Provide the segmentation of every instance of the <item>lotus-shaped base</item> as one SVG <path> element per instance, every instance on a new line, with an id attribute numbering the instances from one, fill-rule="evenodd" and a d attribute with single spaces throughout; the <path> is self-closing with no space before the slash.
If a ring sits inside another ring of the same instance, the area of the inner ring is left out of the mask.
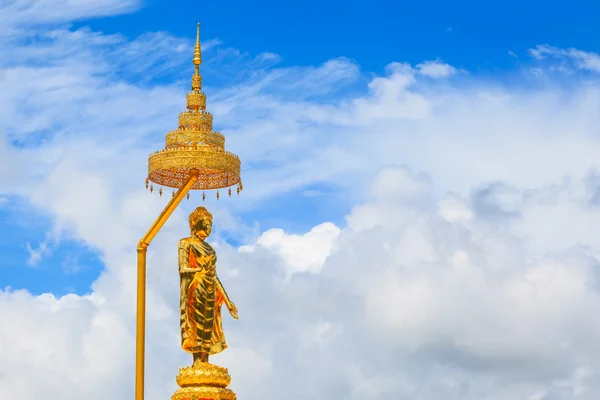
<path id="1" fill-rule="evenodd" d="M 178 384 L 181 388 L 176 391 L 171 400 L 204 400 L 208 399 L 215 400 L 236 400 L 236 396 L 234 392 L 227 388 L 231 380 L 230 376 L 227 369 L 222 367 L 202 362 L 195 362 L 193 366 L 180 369 L 176 379 Z"/>

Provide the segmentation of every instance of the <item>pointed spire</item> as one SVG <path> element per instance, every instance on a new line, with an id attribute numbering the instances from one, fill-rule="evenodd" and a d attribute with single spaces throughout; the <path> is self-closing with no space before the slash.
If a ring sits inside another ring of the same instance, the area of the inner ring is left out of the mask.
<path id="1" fill-rule="evenodd" d="M 199 67 L 202 62 L 201 56 L 200 35 L 200 23 L 198 23 L 197 26 L 197 35 L 195 47 L 194 51 L 194 55 L 193 62 L 196 67 L 195 71 L 195 75 L 199 77 Z"/>
<path id="2" fill-rule="evenodd" d="M 202 84 L 202 78 L 199 71 L 199 67 L 202 62 L 201 54 L 200 37 L 200 23 L 198 23 L 197 28 L 197 35 L 196 42 L 194 50 L 194 54 L 193 63 L 195 66 L 195 72 L 192 78 L 192 91 L 198 94 L 201 90 Z"/>

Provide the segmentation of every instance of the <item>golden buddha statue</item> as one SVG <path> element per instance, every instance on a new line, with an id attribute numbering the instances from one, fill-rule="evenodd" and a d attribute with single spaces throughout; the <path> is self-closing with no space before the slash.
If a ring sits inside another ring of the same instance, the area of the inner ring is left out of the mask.
<path id="1" fill-rule="evenodd" d="M 236 306 L 229 298 L 216 274 L 216 253 L 213 247 L 204 240 L 210 235 L 212 228 L 212 216 L 205 207 L 198 207 L 190 214 L 189 221 L 191 236 L 180 240 L 178 254 L 181 291 L 180 315 L 182 348 L 193 355 L 195 365 L 199 362 L 207 363 L 209 355 L 216 354 L 227 348 L 222 326 L 221 307 L 224 303 L 233 318 L 238 319 Z"/>

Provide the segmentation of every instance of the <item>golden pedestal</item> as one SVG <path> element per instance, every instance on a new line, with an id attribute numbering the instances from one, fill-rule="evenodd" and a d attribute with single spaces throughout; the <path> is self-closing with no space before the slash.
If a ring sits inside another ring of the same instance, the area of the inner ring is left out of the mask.
<path id="1" fill-rule="evenodd" d="M 180 368 L 176 380 L 180 387 L 172 397 L 172 400 L 236 400 L 236 396 L 234 392 L 226 388 L 232 381 L 227 369 L 222 367 L 203 362 L 196 361 L 191 367 Z"/>

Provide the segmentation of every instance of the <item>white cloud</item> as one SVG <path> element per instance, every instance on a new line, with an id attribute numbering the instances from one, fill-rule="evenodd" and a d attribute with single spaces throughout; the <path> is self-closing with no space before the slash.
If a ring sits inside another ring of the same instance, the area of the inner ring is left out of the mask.
<path id="1" fill-rule="evenodd" d="M 473 213 L 466 201 L 455 195 L 449 195 L 438 203 L 438 212 L 441 217 L 450 222 L 467 221 L 473 218 Z"/>
<path id="2" fill-rule="evenodd" d="M 533 57 L 539 60 L 550 58 L 568 59 L 574 62 L 574 64 L 577 69 L 585 70 L 593 72 L 600 73 L 600 55 L 590 52 L 579 50 L 574 48 L 564 49 L 546 45 L 537 45 L 534 49 L 530 49 L 529 52 Z"/>
<path id="3" fill-rule="evenodd" d="M 48 242 L 44 241 L 40 243 L 37 249 L 31 247 L 29 242 L 26 247 L 29 254 L 29 258 L 27 264 L 30 266 L 34 266 L 38 264 L 41 260 L 43 256 L 47 255 L 49 253 Z"/>
<path id="4" fill-rule="evenodd" d="M 332 223 L 325 223 L 316 226 L 304 235 L 286 234 L 282 229 L 271 229 L 263 233 L 258 239 L 255 245 L 247 245 L 240 248 L 240 253 L 253 253 L 258 247 L 266 249 L 282 257 L 286 270 L 286 279 L 289 280 L 294 273 L 304 272 L 319 273 L 327 257 L 331 252 L 335 244 L 335 240 L 340 233 L 340 229 Z"/>
<path id="5" fill-rule="evenodd" d="M 382 169 L 375 178 L 371 188 L 371 194 L 375 197 L 386 201 L 395 202 L 404 202 L 421 203 L 426 200 L 431 189 L 431 179 L 426 174 L 421 174 L 417 176 L 413 176 L 408 168 L 387 167 Z"/>
<path id="6" fill-rule="evenodd" d="M 25 247 L 29 254 L 29 258 L 27 261 L 27 265 L 31 267 L 35 267 L 43 258 L 49 255 L 53 252 L 55 246 L 60 242 L 63 229 L 58 223 L 52 230 L 46 232 L 45 237 L 42 241 L 35 246 L 33 246 L 28 242 Z"/>
<path id="7" fill-rule="evenodd" d="M 43 1 L 29 0 L 7 0 L 0 7 L 0 11 L 2 26 L 5 29 L 17 26 L 32 25 L 42 23 L 57 23 L 93 17 L 108 16 L 130 12 L 136 10 L 140 4 L 140 0 L 47 0 Z"/>
<path id="8" fill-rule="evenodd" d="M 433 61 L 428 61 L 418 64 L 416 67 L 419 73 L 424 76 L 432 78 L 444 78 L 453 75 L 457 72 L 455 68 L 438 60 Z"/>

